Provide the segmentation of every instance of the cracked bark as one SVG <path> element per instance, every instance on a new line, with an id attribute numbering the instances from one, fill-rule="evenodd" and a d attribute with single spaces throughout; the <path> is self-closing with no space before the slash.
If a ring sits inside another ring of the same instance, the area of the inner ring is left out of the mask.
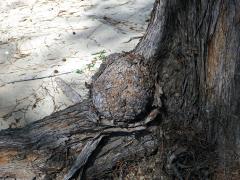
<path id="1" fill-rule="evenodd" d="M 62 179 L 68 174 L 86 145 L 93 140 L 96 135 L 110 128 L 127 128 L 129 124 L 140 123 L 155 106 L 154 100 L 161 98 L 163 106 L 159 109 L 166 112 L 161 118 L 162 122 L 168 122 L 168 129 L 174 124 L 179 129 L 190 127 L 196 132 L 202 132 L 203 136 L 210 145 L 214 145 L 220 159 L 220 165 L 227 169 L 238 167 L 240 142 L 239 131 L 240 127 L 239 118 L 239 73 L 240 69 L 239 62 L 240 33 L 239 22 L 240 2 L 232 0 L 215 0 L 211 1 L 203 0 L 199 1 L 165 0 L 156 0 L 149 26 L 145 35 L 137 46 L 132 52 L 114 56 L 118 61 L 108 61 L 102 66 L 101 70 L 93 80 L 92 98 L 100 91 L 106 91 L 100 87 L 103 76 L 109 77 L 107 71 L 112 73 L 111 67 L 117 69 L 120 62 L 132 68 L 134 72 L 147 72 L 147 79 L 140 75 L 141 81 L 149 80 L 151 84 L 142 87 L 152 87 L 152 93 L 143 93 L 141 98 L 152 103 L 137 101 L 137 109 L 129 102 L 122 102 L 121 98 L 128 99 L 117 88 L 112 93 L 119 91 L 119 99 L 114 99 L 105 92 L 107 102 L 114 102 L 113 104 L 105 103 L 103 108 L 90 99 L 74 106 L 45 118 L 22 129 L 8 129 L 0 132 L 0 176 L 5 177 L 14 177 L 18 179 Z M 128 160 L 134 157 L 140 158 L 150 154 L 156 150 L 159 144 L 159 136 L 157 131 L 159 124 L 149 124 L 139 131 L 130 132 L 114 131 L 107 136 L 103 138 L 84 165 L 84 176 L 90 178 L 96 177 L 100 178 L 110 171 L 119 160 Z M 113 76 L 112 83 L 118 87 L 122 87 L 117 76 Z M 135 85 L 139 88 L 139 84 L 132 83 L 131 78 L 135 76 L 130 73 L 128 81 L 130 86 Z M 174 165 L 172 171 L 176 171 L 175 177 L 182 178 Z M 138 91 L 132 90 L 133 98 Z M 163 91 L 163 98 L 160 92 L 161 87 Z M 116 125 L 110 121 L 115 119 Z M 143 109 L 146 105 L 148 110 Z M 126 69 L 122 71 L 129 73 Z M 122 58 L 122 62 L 118 60 Z M 154 92 L 158 89 L 158 93 Z"/>

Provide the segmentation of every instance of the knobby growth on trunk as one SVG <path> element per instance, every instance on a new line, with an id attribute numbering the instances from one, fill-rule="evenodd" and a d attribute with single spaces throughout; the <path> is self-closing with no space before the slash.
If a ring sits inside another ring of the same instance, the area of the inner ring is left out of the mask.
<path id="1" fill-rule="evenodd" d="M 235 168 L 239 166 L 240 138 L 239 106 L 240 100 L 240 68 L 239 64 L 240 52 L 240 1 L 230 0 L 156 0 L 152 13 L 150 23 L 146 33 L 134 50 L 126 53 L 110 55 L 93 77 L 89 100 L 73 106 L 20 129 L 8 129 L 0 132 L 0 177 L 22 179 L 50 179 L 97 178 L 103 177 L 113 169 L 119 161 L 137 160 L 160 151 L 163 156 L 162 163 L 166 173 L 179 179 L 207 179 L 214 172 L 225 178 L 233 176 Z"/>

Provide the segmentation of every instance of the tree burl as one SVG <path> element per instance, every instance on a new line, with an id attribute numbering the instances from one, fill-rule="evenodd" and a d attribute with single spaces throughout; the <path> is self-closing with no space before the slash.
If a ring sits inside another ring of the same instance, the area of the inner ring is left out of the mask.
<path id="1" fill-rule="evenodd" d="M 143 116 L 147 113 L 147 109 L 150 109 L 152 104 L 154 95 L 153 91 L 154 83 L 152 75 L 151 70 L 147 64 L 144 65 L 144 58 L 136 54 L 130 53 L 126 53 L 122 54 L 115 54 L 109 57 L 106 62 L 101 66 L 99 71 L 93 79 L 92 94 L 93 103 L 98 112 L 103 116 L 112 120 L 117 124 L 118 122 L 129 123 L 134 121 L 136 117 Z"/>

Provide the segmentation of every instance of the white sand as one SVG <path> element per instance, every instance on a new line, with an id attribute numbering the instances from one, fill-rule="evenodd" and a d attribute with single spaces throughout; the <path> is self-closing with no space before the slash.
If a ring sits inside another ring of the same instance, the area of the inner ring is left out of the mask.
<path id="1" fill-rule="evenodd" d="M 96 65 L 89 71 L 87 67 L 96 56 L 94 53 L 104 50 L 109 54 L 114 52 L 129 51 L 137 44 L 139 39 L 136 39 L 126 43 L 131 37 L 139 36 L 143 35 L 147 25 L 146 20 L 148 19 L 154 0 L 57 0 L 9 0 L 0 2 L 0 129 L 20 127 L 25 125 L 30 122 L 40 119 L 54 112 L 65 108 L 75 103 L 63 90 L 55 81 L 56 75 L 65 82 L 77 93 L 83 98 L 87 97 L 87 90 L 84 85 L 85 82 L 89 82 L 91 76 L 101 62 L 99 58 Z M 77 69 L 80 74 L 76 73 Z"/>

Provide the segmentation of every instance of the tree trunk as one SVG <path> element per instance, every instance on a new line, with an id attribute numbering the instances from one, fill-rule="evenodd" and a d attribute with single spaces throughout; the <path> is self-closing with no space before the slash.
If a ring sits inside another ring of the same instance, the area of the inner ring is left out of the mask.
<path id="1" fill-rule="evenodd" d="M 52 115 L 21 129 L 8 129 L 0 132 L 0 177 L 7 177 L 19 179 L 70 179 L 76 177 L 100 178 L 109 172 L 115 166 L 118 161 L 140 158 L 152 154 L 156 150 L 165 152 L 165 168 L 171 171 L 170 174 L 179 179 L 196 178 L 205 179 L 211 172 L 211 166 L 216 168 L 216 163 L 226 171 L 219 171 L 215 170 L 216 174 L 224 173 L 223 179 L 227 179 L 234 174 L 233 169 L 239 168 L 240 136 L 239 108 L 240 98 L 240 81 L 239 77 L 240 67 L 239 61 L 240 43 L 240 2 L 233 0 L 156 0 L 147 32 L 135 49 L 128 53 L 111 55 L 105 63 L 101 65 L 99 72 L 94 77 L 89 100 Z M 158 148 L 164 142 L 168 148 Z"/>

